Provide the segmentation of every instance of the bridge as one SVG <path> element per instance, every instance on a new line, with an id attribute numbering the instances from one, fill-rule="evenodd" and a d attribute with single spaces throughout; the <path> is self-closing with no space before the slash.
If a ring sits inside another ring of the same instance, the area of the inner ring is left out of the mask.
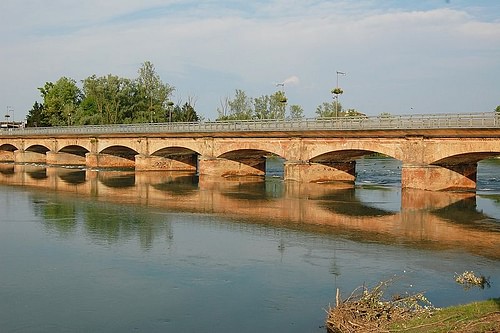
<path id="1" fill-rule="evenodd" d="M 375 153 L 386 155 L 402 162 L 402 187 L 429 190 L 476 190 L 477 161 L 500 155 L 500 118 L 498 113 L 489 113 L 420 115 L 404 116 L 314 119 L 175 123 L 127 124 L 94 126 L 10 129 L 0 131 L 0 162 L 13 162 L 18 164 L 33 163 L 52 165 L 83 165 L 89 168 L 134 168 L 141 171 L 196 171 L 201 177 L 264 176 L 267 159 L 274 157 L 284 159 L 284 180 L 312 183 L 333 182 L 354 183 L 356 159 Z"/>

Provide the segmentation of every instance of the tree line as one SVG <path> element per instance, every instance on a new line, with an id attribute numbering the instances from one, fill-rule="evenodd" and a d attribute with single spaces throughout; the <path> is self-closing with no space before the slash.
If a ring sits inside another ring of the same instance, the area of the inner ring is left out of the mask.
<path id="1" fill-rule="evenodd" d="M 81 90 L 75 80 L 67 77 L 62 77 L 55 82 L 46 82 L 44 86 L 39 88 L 43 103 L 35 102 L 26 119 L 28 127 L 39 127 L 82 125 L 93 125 L 126 123 L 195 122 L 204 119 L 196 112 L 192 97 L 185 103 L 180 102 L 175 104 L 171 99 L 176 87 L 162 81 L 151 61 L 145 61 L 139 69 L 137 78 L 129 79 L 110 74 L 105 76 L 92 75 L 81 81 Z M 284 90 L 279 90 L 271 95 L 263 95 L 257 98 L 251 98 L 242 90 L 236 88 L 234 98 L 225 97 L 217 108 L 218 120 L 284 119 L 300 119 L 304 117 L 304 109 L 299 105 L 295 104 L 289 105 Z M 316 108 L 317 117 L 357 116 L 364 115 L 353 109 L 344 110 L 338 100 L 338 91 L 332 91 L 335 95 L 332 102 L 324 102 Z"/>
<path id="2" fill-rule="evenodd" d="M 200 120 L 200 116 L 196 112 L 191 101 L 175 105 L 170 99 L 176 88 L 163 82 L 151 62 L 145 61 L 138 70 L 138 77 L 134 79 L 124 78 L 111 74 L 99 77 L 95 75 L 90 76 L 81 81 L 82 89 L 78 87 L 74 79 L 62 77 L 55 82 L 46 82 L 44 86 L 39 88 L 43 103 L 35 102 L 27 117 L 27 126 L 54 126 L 132 123 L 179 121 L 191 122 Z"/>

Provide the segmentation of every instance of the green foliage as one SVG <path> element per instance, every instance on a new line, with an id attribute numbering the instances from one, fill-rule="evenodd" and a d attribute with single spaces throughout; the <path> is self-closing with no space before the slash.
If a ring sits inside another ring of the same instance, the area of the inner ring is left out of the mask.
<path id="1" fill-rule="evenodd" d="M 332 102 L 324 102 L 320 105 L 317 107 L 316 112 L 319 118 L 324 118 L 337 117 L 342 115 L 342 105 L 336 100 Z"/>
<path id="2" fill-rule="evenodd" d="M 46 118 L 43 113 L 43 104 L 39 104 L 38 102 L 35 102 L 31 110 L 28 111 L 28 114 L 26 119 L 27 121 L 27 126 L 30 127 L 45 127 L 49 125 Z"/>
<path id="3" fill-rule="evenodd" d="M 237 89 L 233 99 L 226 98 L 224 101 L 221 101 L 221 106 L 217 108 L 218 116 L 217 120 L 239 120 L 262 119 L 285 119 L 287 104 L 287 97 L 283 91 L 278 91 L 270 95 L 263 95 L 257 98 L 250 99 L 243 90 Z M 295 105 L 293 109 L 293 114 L 292 118 L 299 118 L 303 117 L 303 110 L 299 105 Z M 292 109 L 289 110 L 292 114 Z"/>
<path id="4" fill-rule="evenodd" d="M 167 122 L 171 107 L 170 97 L 175 88 L 162 82 L 152 63 L 146 60 L 138 71 L 138 77 L 134 79 L 123 78 L 110 74 L 99 77 L 93 74 L 82 81 L 82 91 L 73 79 L 63 77 L 54 83 L 48 82 L 39 90 L 43 99 L 43 105 L 36 102 L 27 117 L 27 126 L 54 126 L 79 125 L 129 123 L 150 122 Z M 188 121 L 198 121 L 199 117 L 191 105 L 182 107 L 183 111 L 179 119 L 192 119 Z"/>
<path id="5" fill-rule="evenodd" d="M 500 113 L 500 105 L 499 105 L 495 108 L 495 112 Z"/>
<path id="6" fill-rule="evenodd" d="M 182 107 L 178 105 L 173 108 L 172 115 L 172 122 L 195 122 L 200 120 L 200 119 L 195 110 L 193 106 L 186 102 Z"/>
<path id="7" fill-rule="evenodd" d="M 295 105 L 290 105 L 290 119 L 303 119 L 304 117 L 304 110 L 300 105 L 294 104 Z"/>
<path id="8" fill-rule="evenodd" d="M 54 83 L 48 82 L 43 87 L 39 89 L 44 100 L 42 114 L 45 120 L 43 121 L 49 126 L 60 126 L 69 125 L 73 114 L 75 113 L 82 99 L 82 94 L 80 90 L 76 85 L 76 82 L 72 79 L 66 77 L 62 77 Z"/>

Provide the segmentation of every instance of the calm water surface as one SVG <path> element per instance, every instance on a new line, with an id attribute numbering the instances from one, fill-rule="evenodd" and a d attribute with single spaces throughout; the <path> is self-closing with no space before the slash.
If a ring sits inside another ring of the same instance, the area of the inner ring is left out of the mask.
<path id="1" fill-rule="evenodd" d="M 17 332 L 325 332 L 323 325 L 329 304 L 333 304 L 336 287 L 346 296 L 355 288 L 364 284 L 371 286 L 395 276 L 398 280 L 389 292 L 424 292 L 434 305 L 443 306 L 500 296 L 500 164 L 498 160 L 480 162 L 477 194 L 402 191 L 400 187 L 400 165 L 395 160 L 374 158 L 357 161 L 357 186 L 287 184 L 278 179 L 236 179 L 215 183 L 186 174 L 120 172 L 5 165 L 0 167 L 0 331 Z M 491 278 L 491 288 L 466 290 L 454 282 L 455 275 L 468 269 Z"/>

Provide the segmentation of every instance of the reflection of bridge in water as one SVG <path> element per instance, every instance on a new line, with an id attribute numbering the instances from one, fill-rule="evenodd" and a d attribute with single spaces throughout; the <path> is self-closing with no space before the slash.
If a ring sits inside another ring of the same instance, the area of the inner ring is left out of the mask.
<path id="1" fill-rule="evenodd" d="M 207 177 L 197 179 L 192 173 L 102 171 L 4 164 L 0 168 L 0 183 L 46 189 L 88 197 L 101 198 L 111 202 L 137 204 L 166 209 L 173 211 L 216 214 L 248 222 L 318 232 L 333 232 L 356 240 L 406 244 L 420 248 L 446 249 L 454 248 L 493 258 L 500 258 L 500 227 L 496 221 L 476 210 L 476 196 L 472 193 L 434 192 L 415 190 L 402 190 L 400 211 L 394 211 L 375 207 L 362 202 L 356 195 L 357 189 L 348 185 L 309 184 L 277 181 L 265 182 L 257 178 L 236 178 L 229 180 L 213 182 Z"/>

